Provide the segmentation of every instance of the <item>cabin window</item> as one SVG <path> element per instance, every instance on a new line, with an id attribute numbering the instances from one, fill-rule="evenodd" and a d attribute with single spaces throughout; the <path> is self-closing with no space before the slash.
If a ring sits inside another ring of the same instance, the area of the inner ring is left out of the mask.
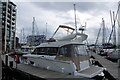
<path id="1" fill-rule="evenodd" d="M 59 54 L 60 56 L 71 57 L 78 57 L 87 56 L 87 52 L 84 45 L 66 45 L 62 47 L 61 46 Z"/>
<path id="2" fill-rule="evenodd" d="M 54 47 L 56 48 L 52 47 L 54 48 L 44 47 L 39 47 L 41 48 L 36 48 L 32 54 L 45 55 L 56 55 L 58 51 L 58 48 Z"/>

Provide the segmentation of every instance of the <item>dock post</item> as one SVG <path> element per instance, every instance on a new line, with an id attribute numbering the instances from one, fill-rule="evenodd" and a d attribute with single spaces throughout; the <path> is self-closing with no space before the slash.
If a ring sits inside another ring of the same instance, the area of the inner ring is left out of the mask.
<path id="1" fill-rule="evenodd" d="M 120 59 L 118 59 L 118 68 L 120 68 Z"/>
<path id="2" fill-rule="evenodd" d="M 9 66 L 12 67 L 13 67 L 13 61 L 9 61 Z"/>
<path id="3" fill-rule="evenodd" d="M 15 63 L 16 65 L 16 70 L 17 68 L 17 63 Z"/>
<path id="4" fill-rule="evenodd" d="M 8 55 L 6 53 L 5 58 L 5 63 L 7 67 L 8 65 Z"/>

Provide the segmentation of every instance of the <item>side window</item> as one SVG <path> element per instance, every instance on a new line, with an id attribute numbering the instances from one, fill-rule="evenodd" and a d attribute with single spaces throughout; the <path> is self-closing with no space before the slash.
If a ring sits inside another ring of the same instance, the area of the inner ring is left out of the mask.
<path id="1" fill-rule="evenodd" d="M 62 47 L 60 50 L 59 56 L 60 55 L 61 56 L 65 56 L 67 53 L 67 48 L 66 47 Z"/>
<path id="2" fill-rule="evenodd" d="M 39 50 L 39 54 L 46 54 L 47 49 L 45 48 L 40 48 Z"/>
<path id="3" fill-rule="evenodd" d="M 48 52 L 51 54 L 56 54 L 57 52 L 57 48 L 49 48 Z"/>
<path id="4" fill-rule="evenodd" d="M 65 47 L 61 47 L 59 55 L 61 56 L 70 57 L 71 55 L 71 46 L 63 46 Z"/>
<path id="5" fill-rule="evenodd" d="M 37 48 L 34 50 L 35 51 L 31 53 L 33 54 L 46 55 L 56 55 L 58 51 L 58 48 Z"/>
<path id="6" fill-rule="evenodd" d="M 85 47 L 86 46 L 78 46 L 78 52 L 79 56 L 86 56 L 87 54 Z"/>

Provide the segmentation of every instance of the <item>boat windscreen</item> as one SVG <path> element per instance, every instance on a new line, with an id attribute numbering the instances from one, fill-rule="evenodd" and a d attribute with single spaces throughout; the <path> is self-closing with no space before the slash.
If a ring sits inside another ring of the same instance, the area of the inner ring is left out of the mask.
<path id="1" fill-rule="evenodd" d="M 88 55 L 86 50 L 85 45 L 68 45 L 61 47 L 59 53 L 60 56 L 71 57 L 78 57 L 87 56 Z"/>
<path id="2" fill-rule="evenodd" d="M 36 48 L 34 51 L 33 53 L 32 51 L 32 54 L 45 55 L 56 55 L 58 51 L 58 48 L 54 47 L 38 47 L 40 48 Z"/>

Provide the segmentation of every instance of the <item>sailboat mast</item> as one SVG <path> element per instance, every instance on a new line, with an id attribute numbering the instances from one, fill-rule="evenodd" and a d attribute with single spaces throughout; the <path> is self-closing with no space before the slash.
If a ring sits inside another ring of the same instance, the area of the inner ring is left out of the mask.
<path id="1" fill-rule="evenodd" d="M 33 24 L 32 29 L 32 35 L 35 35 L 35 29 L 34 31 L 35 27 L 35 17 L 33 17 L 33 21 L 32 26 Z"/>
<path id="2" fill-rule="evenodd" d="M 21 44 L 23 40 L 22 28 L 21 31 Z"/>
<path id="3" fill-rule="evenodd" d="M 103 18 L 102 19 L 103 30 L 103 34 L 102 43 L 103 46 L 105 43 L 105 22 Z"/>
<path id="4" fill-rule="evenodd" d="M 47 37 L 47 21 L 46 23 L 46 39 Z"/>
<path id="5" fill-rule="evenodd" d="M 113 28 L 114 32 L 113 30 L 114 34 L 113 32 L 114 43 L 112 44 L 116 45 L 116 32 L 115 25 L 114 26 Z M 115 15 L 113 11 L 113 17 L 114 25 L 115 23 Z"/>
<path id="6" fill-rule="evenodd" d="M 76 4 L 74 4 L 74 10 L 75 18 L 75 22 L 76 34 L 77 32 L 77 27 L 76 16 L 76 6 L 75 8 Z"/>

